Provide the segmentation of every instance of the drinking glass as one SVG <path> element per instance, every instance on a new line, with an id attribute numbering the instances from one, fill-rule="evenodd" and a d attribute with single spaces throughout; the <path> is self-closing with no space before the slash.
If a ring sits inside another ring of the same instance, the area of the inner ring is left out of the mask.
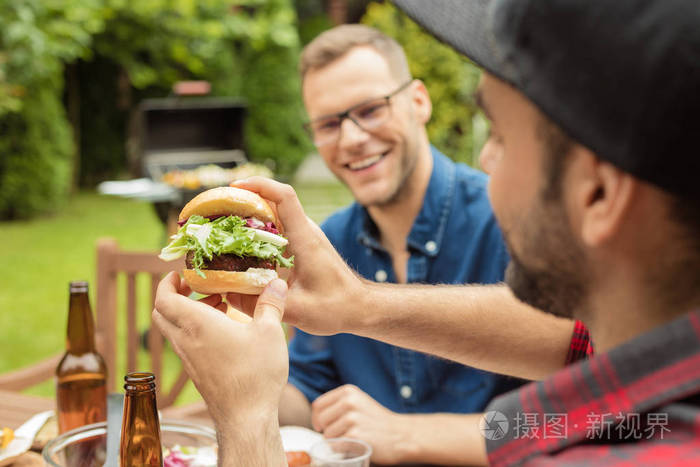
<path id="1" fill-rule="evenodd" d="M 314 467 L 369 467 L 372 450 L 371 446 L 365 442 L 357 439 L 347 438 L 334 438 L 320 441 L 311 446 L 309 453 Z"/>

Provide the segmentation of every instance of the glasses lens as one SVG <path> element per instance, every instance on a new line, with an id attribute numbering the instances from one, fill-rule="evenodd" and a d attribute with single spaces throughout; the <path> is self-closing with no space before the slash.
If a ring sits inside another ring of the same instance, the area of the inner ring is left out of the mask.
<path id="1" fill-rule="evenodd" d="M 347 115 L 356 124 L 363 130 L 370 130 L 379 127 L 388 121 L 391 113 L 388 98 L 380 98 L 362 104 L 355 108 L 351 109 Z M 318 147 L 330 144 L 337 141 L 341 132 L 342 122 L 346 117 L 334 116 L 312 122 L 307 125 L 312 134 L 314 144 Z"/>
<path id="2" fill-rule="evenodd" d="M 390 107 L 387 99 L 383 98 L 368 102 L 354 109 L 350 112 L 350 116 L 354 121 L 358 123 L 360 127 L 366 130 L 377 128 L 388 120 L 390 115 Z"/>
<path id="3" fill-rule="evenodd" d="M 330 118 L 314 121 L 309 124 L 313 136 L 313 140 L 316 146 L 322 146 L 330 143 L 336 140 L 340 133 L 341 119 L 337 117 L 330 117 Z"/>

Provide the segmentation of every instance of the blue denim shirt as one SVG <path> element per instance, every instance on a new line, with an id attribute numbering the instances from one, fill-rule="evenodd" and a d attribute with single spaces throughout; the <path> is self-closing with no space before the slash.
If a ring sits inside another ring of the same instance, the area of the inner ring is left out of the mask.
<path id="1" fill-rule="evenodd" d="M 513 385 L 513 381 L 497 375 L 369 339 L 347 334 L 324 337 L 310 335 L 299 331 L 290 343 L 290 381 L 311 401 L 327 391 L 344 384 L 354 384 L 390 410 L 405 413 L 453 412 L 462 413 L 481 411 L 494 396 Z M 432 284 L 493 283 L 502 281 L 508 257 L 487 197 L 487 176 L 462 164 L 456 164 L 432 147 L 433 169 L 423 206 L 417 217 L 407 240 L 410 256 L 407 267 L 407 282 Z M 379 243 L 377 228 L 363 207 L 355 203 L 329 217 L 322 225 L 323 230 L 344 259 L 363 276 L 374 281 L 396 281 L 391 258 Z"/>

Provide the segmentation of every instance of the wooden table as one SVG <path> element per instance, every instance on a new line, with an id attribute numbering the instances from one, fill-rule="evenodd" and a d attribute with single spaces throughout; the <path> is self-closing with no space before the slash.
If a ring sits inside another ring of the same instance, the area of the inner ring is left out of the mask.
<path id="1" fill-rule="evenodd" d="M 32 415 L 49 410 L 55 410 L 55 401 L 51 398 L 28 395 L 10 391 L 0 390 L 0 428 L 5 427 L 16 429 L 29 419 Z M 193 404 L 188 407 L 167 407 L 161 411 L 163 419 L 174 419 L 188 421 L 206 425 L 213 428 L 213 422 L 208 416 L 205 404 Z"/>
<path id="2" fill-rule="evenodd" d="M 55 410 L 55 402 L 53 399 L 0 390 L 0 428 L 5 426 L 16 429 L 26 421 L 34 414 L 48 410 Z M 179 408 L 175 407 L 170 407 L 163 410 L 163 418 L 169 418 L 182 419 L 214 427 L 212 421 L 203 415 L 186 412 L 181 412 Z"/>
<path id="3" fill-rule="evenodd" d="M 22 394 L 15 392 L 0 390 L 0 427 L 4 426 L 16 429 L 36 413 L 55 409 L 55 402 L 53 399 Z"/>
<path id="4" fill-rule="evenodd" d="M 55 410 L 55 400 L 50 398 L 28 395 L 10 391 L 0 390 L 0 428 L 5 427 L 16 429 L 34 415 L 38 413 L 50 410 Z M 201 407 L 194 406 L 195 410 L 179 407 L 168 407 L 161 412 L 164 419 L 178 419 L 213 427 L 213 423 L 206 412 L 206 408 L 202 402 Z M 10 467 L 20 466 L 22 467 L 38 465 L 44 465 L 40 457 L 35 453 L 30 452 L 13 463 Z"/>

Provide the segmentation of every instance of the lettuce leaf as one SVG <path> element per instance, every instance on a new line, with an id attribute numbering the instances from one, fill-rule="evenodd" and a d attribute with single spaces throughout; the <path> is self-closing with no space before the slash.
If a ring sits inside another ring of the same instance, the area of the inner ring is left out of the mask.
<path id="1" fill-rule="evenodd" d="M 211 220 L 194 214 L 171 238 L 171 242 L 163 248 L 159 257 L 166 261 L 172 261 L 193 250 L 192 264 L 196 272 L 201 275 L 205 259 L 211 260 L 214 255 L 229 254 L 259 258 L 272 261 L 277 265 L 288 268 L 293 267 L 293 257 L 287 258 L 283 256 L 286 242 L 257 234 L 255 229 L 246 227 L 246 221 L 236 216 L 226 216 Z"/>

